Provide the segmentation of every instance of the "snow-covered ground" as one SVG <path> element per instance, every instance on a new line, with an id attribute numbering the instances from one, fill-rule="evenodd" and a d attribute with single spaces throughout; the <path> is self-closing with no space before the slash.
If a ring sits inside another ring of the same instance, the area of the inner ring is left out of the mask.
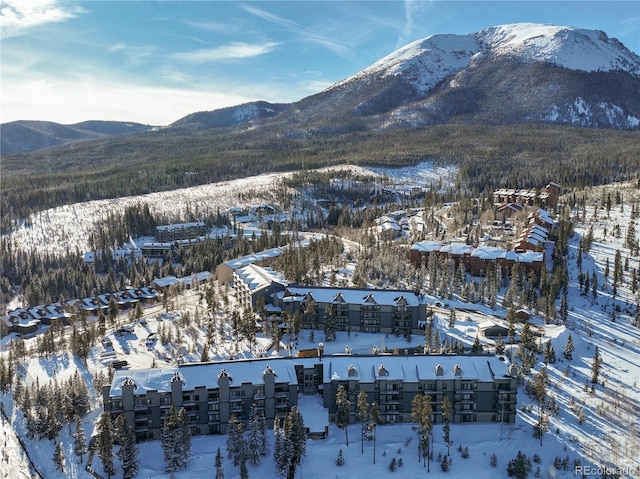
<path id="1" fill-rule="evenodd" d="M 162 216 L 172 216 L 184 213 L 187 209 L 214 214 L 218 211 L 225 212 L 234 207 L 245 207 L 275 200 L 274 192 L 284 178 L 291 173 L 274 173 L 157 193 L 103 200 L 98 200 L 57 207 L 33 214 L 13 232 L 7 236 L 20 250 L 56 253 L 66 253 L 78 250 L 83 252 L 89 249 L 88 239 L 96 224 L 102 221 L 111 213 L 122 214 L 128 206 L 147 203 L 152 213 Z M 425 162 L 413 167 L 393 169 L 389 168 L 372 168 L 349 165 L 324 169 L 320 171 L 334 170 L 338 178 L 341 171 L 348 170 L 356 174 L 383 177 L 395 184 L 401 184 L 409 188 L 413 186 L 422 187 L 441 179 L 448 184 L 455 178 L 455 168 L 435 168 L 431 163 Z"/>

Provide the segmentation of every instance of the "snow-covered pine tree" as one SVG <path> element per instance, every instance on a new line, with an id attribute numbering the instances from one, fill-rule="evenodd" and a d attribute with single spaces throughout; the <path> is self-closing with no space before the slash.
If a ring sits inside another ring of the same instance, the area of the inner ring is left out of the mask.
<path id="1" fill-rule="evenodd" d="M 170 473 L 180 470 L 183 462 L 181 457 L 182 451 L 180 443 L 180 429 L 178 417 L 178 413 L 174 405 L 172 403 L 168 416 L 165 420 L 162 435 L 162 446 L 165 462 L 165 471 Z"/>
<path id="2" fill-rule="evenodd" d="M 571 334 L 569 334 L 563 353 L 565 358 L 571 361 L 573 357 L 573 353 L 575 349 L 572 338 Z"/>
<path id="3" fill-rule="evenodd" d="M 249 431 L 248 446 L 249 459 L 253 465 L 258 465 L 260 462 L 261 451 L 263 447 L 263 439 L 261 436 L 262 432 L 260 428 L 260 418 L 261 414 L 258 412 L 255 402 L 251 408 L 250 427 Z"/>
<path id="4" fill-rule="evenodd" d="M 233 459 L 233 463 L 235 467 L 238 467 L 246 450 L 245 440 L 243 436 L 244 424 L 234 415 L 232 415 L 228 423 L 228 431 L 227 444 L 228 458 Z"/>
<path id="5" fill-rule="evenodd" d="M 508 463 L 507 468 L 507 473 L 510 477 L 514 477 L 517 479 L 527 479 L 528 475 L 532 468 L 532 464 L 530 458 L 520 451 L 518 451 L 517 456 Z"/>
<path id="6" fill-rule="evenodd" d="M 287 471 L 289 450 L 288 452 L 288 445 L 284 438 L 284 432 L 280 424 L 279 416 L 276 414 L 274 421 L 274 460 L 276 471 L 281 475 L 285 475 Z"/>
<path id="7" fill-rule="evenodd" d="M 87 448 L 86 437 L 81 421 L 80 417 L 76 416 L 75 425 L 75 431 L 73 435 L 74 440 L 73 449 L 75 455 L 79 457 L 79 463 L 81 464 L 83 461 L 83 455 L 87 452 Z"/>
<path id="8" fill-rule="evenodd" d="M 545 345 L 544 355 L 544 359 L 545 365 L 550 363 L 553 364 L 556 362 L 556 357 L 555 350 L 552 345 L 550 339 Z"/>
<path id="9" fill-rule="evenodd" d="M 189 460 L 191 456 L 191 434 L 189 426 L 189 417 L 185 409 L 181 408 L 178 414 L 179 436 L 181 452 L 181 469 L 186 469 Z"/>
<path id="10" fill-rule="evenodd" d="M 215 466 L 216 472 L 215 479 L 225 479 L 225 477 L 223 465 L 223 460 L 220 448 L 218 446 L 215 461 Z"/>
<path id="11" fill-rule="evenodd" d="M 138 446 L 137 446 L 135 433 L 132 427 L 125 424 L 124 429 L 121 434 L 120 441 L 121 446 L 117 454 L 118 458 L 121 460 L 124 479 L 133 479 L 137 474 L 139 467 Z"/>
<path id="12" fill-rule="evenodd" d="M 339 452 L 336 462 L 336 465 L 338 466 L 342 466 L 346 463 L 345 462 L 342 449 L 340 449 Z"/>
<path id="13" fill-rule="evenodd" d="M 594 357 L 591 370 L 591 383 L 597 385 L 602 363 L 602 359 L 601 359 L 598 346 L 595 346 Z"/>
<path id="14" fill-rule="evenodd" d="M 114 444 L 114 430 L 109 411 L 105 411 L 100 416 L 97 427 L 97 454 L 102 463 L 104 472 L 108 475 L 109 479 L 115 472 L 114 463 L 113 442 Z"/>
<path id="15" fill-rule="evenodd" d="M 64 472 L 65 458 L 63 447 L 61 442 L 56 443 L 56 444 L 53 456 L 53 460 L 57 470 Z"/>
<path id="16" fill-rule="evenodd" d="M 306 453 L 306 431 L 302 416 L 297 407 L 293 406 L 287 415 L 284 422 L 284 440 L 287 445 L 286 449 L 288 452 L 288 460 L 287 479 L 294 479 L 296 466 L 301 462 L 302 458 Z"/>

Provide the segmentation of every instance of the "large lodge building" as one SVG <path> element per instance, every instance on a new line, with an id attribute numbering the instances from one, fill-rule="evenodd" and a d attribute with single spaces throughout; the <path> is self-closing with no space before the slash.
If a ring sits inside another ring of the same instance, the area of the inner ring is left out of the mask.
<path id="1" fill-rule="evenodd" d="M 446 395 L 453 406 L 453 422 L 515 422 L 517 389 L 515 371 L 495 356 L 390 356 L 386 355 L 366 356 L 341 355 L 310 358 L 275 358 L 192 364 L 175 367 L 116 371 L 111 385 L 103 388 L 104 410 L 110 413 L 113 420 L 119 415 L 124 415 L 127 424 L 133 426 L 138 440 L 158 439 L 171 406 L 185 409 L 189 417 L 191 434 L 195 435 L 225 433 L 232 414 L 245 422 L 249 419 L 252 406 L 272 425 L 276 414 L 281 417 L 305 395 L 320 395 L 330 421 L 335 421 L 337 388 L 341 385 L 345 387 L 351 402 L 350 422 L 356 422 L 356 399 L 359 392 L 366 391 L 369 403 L 375 401 L 380 405 L 381 423 L 411 422 L 411 401 L 418 394 L 431 395 L 434 423 L 442 423 L 442 401 Z"/>

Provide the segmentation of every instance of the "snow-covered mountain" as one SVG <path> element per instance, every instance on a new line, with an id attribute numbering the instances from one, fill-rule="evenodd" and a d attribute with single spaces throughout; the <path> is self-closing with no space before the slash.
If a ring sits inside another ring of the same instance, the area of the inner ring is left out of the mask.
<path id="1" fill-rule="evenodd" d="M 415 126 L 455 121 L 503 124 L 530 122 L 549 122 L 594 127 L 633 129 L 640 125 L 640 57 L 601 31 L 549 25 L 523 23 L 498 26 L 465 35 L 442 34 L 430 36 L 407 45 L 388 55 L 362 71 L 335 84 L 319 94 L 298 102 L 294 117 L 303 124 L 324 117 L 356 117 L 373 119 L 376 127 Z"/>
<path id="2" fill-rule="evenodd" d="M 186 116 L 169 125 L 172 127 L 197 129 L 202 128 L 230 127 L 242 125 L 256 119 L 263 118 L 271 118 L 287 108 L 290 104 L 274 104 L 263 101 L 258 101 L 211 111 L 206 111 L 194 113 Z"/>

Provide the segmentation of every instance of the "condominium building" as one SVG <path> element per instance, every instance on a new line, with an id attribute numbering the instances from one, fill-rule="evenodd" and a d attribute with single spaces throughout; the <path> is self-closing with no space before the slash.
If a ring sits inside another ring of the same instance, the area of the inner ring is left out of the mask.
<path id="1" fill-rule="evenodd" d="M 103 387 L 104 410 L 110 412 L 113 420 L 119 415 L 124 415 L 126 422 L 134 427 L 138 440 L 160 439 L 164 419 L 172 406 L 185 409 L 190 419 L 190 428 L 193 435 L 226 433 L 229 420 L 233 414 L 242 420 L 248 420 L 252 406 L 272 424 L 276 415 L 283 417 L 302 395 L 320 395 L 330 421 L 335 421 L 337 389 L 341 384 L 345 387 L 352 405 L 350 421 L 356 421 L 356 398 L 360 391 L 366 392 L 369 403 L 376 401 L 380 407 L 382 424 L 411 421 L 411 402 L 416 394 L 429 394 L 432 402 L 434 423 L 442 422 L 442 401 L 446 395 L 453 406 L 453 422 L 515 422 L 517 395 L 516 380 L 513 369 L 495 356 L 359 356 L 343 355 L 318 358 L 274 358 L 191 364 L 168 368 L 115 371 L 111 386 Z"/>

